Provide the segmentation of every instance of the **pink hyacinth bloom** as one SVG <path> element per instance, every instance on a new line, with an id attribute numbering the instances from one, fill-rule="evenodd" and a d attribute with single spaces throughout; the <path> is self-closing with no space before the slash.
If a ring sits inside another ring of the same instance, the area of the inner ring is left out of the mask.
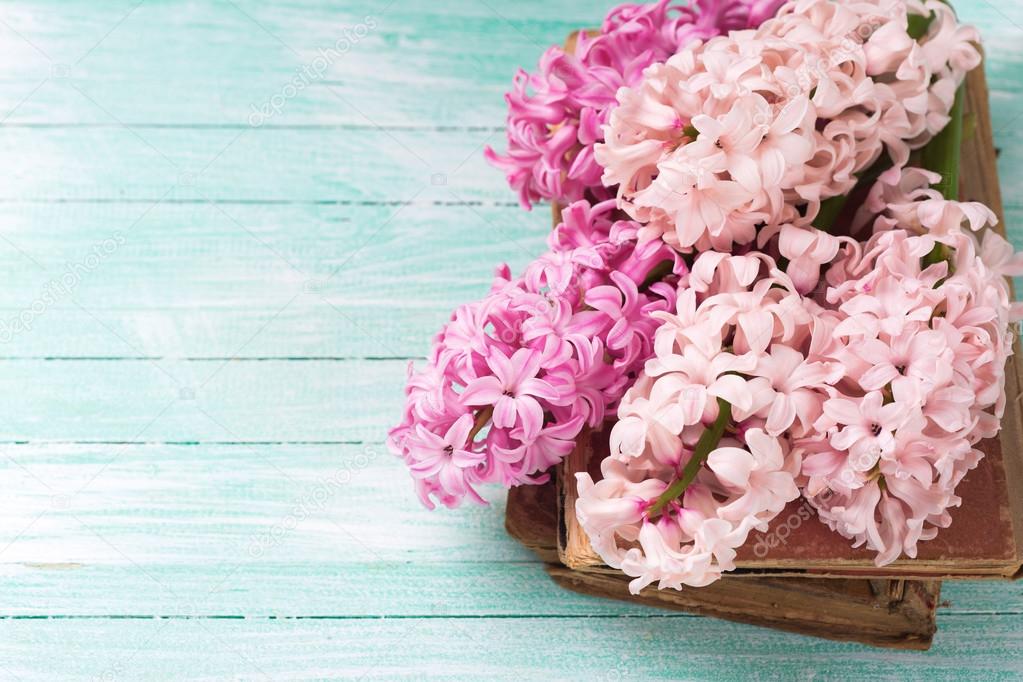
<path id="1" fill-rule="evenodd" d="M 837 427 L 837 431 L 829 440 L 835 448 L 850 452 L 851 467 L 856 471 L 867 472 L 874 466 L 880 457 L 891 452 L 895 444 L 894 432 L 906 423 L 909 415 L 907 407 L 899 402 L 884 405 L 884 398 L 880 392 L 871 392 L 858 401 L 839 398 L 828 399 L 823 405 L 824 419 L 816 427 L 823 431 Z"/>
<path id="2" fill-rule="evenodd" d="M 543 198 L 567 204 L 545 252 L 516 277 L 504 265 L 485 299 L 458 308 L 434 342 L 424 369 L 410 372 L 404 410 L 387 443 L 405 461 L 424 505 L 481 502 L 479 484 L 538 485 L 572 450 L 583 429 L 616 418 L 599 474 L 577 473 L 576 516 L 603 561 L 631 576 L 630 590 L 708 585 L 734 567 L 738 549 L 801 492 L 831 529 L 873 552 L 879 567 L 908 555 L 951 523 L 957 487 L 983 455 L 976 444 L 997 434 L 1006 404 L 1005 369 L 1023 307 L 1013 303 L 1005 277 L 1023 274 L 1023 256 L 990 230 L 995 214 L 980 203 L 948 201 L 932 186 L 939 176 L 905 164 L 947 124 L 957 88 L 980 60 L 976 31 L 959 23 L 941 0 L 791 0 L 698 0 L 694 5 L 622 5 L 611 12 L 598 35 L 579 34 L 571 53 L 554 47 L 542 57 L 538 74 L 520 73 L 509 95 L 508 155 L 486 151 L 527 205 Z M 892 163 L 851 218 L 829 235 L 819 214 L 823 201 L 850 192 L 866 171 Z"/>
<path id="3" fill-rule="evenodd" d="M 601 184 L 602 169 L 594 157 L 594 145 L 604 140 L 602 126 L 607 123 L 609 112 L 617 105 L 616 94 L 619 88 L 638 84 L 646 67 L 665 60 L 693 41 L 706 39 L 729 31 L 756 27 L 775 12 L 783 0 L 696 0 L 686 3 L 672 0 L 643 4 L 623 4 L 611 9 L 598 34 L 578 33 L 571 53 L 554 46 L 542 56 L 537 73 L 520 72 L 515 79 L 513 92 L 508 93 L 508 153 L 502 156 L 488 147 L 484 154 L 493 165 L 503 171 L 523 206 L 529 209 L 535 201 L 548 200 L 564 204 L 586 198 L 598 200 L 612 196 Z"/>
<path id="4" fill-rule="evenodd" d="M 766 530 L 767 522 L 799 494 L 793 475 L 799 465 L 776 440 L 755 429 L 747 432 L 747 447 L 730 439 L 711 452 L 699 477 L 663 515 L 652 519 L 648 511 L 667 486 L 665 479 L 675 470 L 633 458 L 623 461 L 612 456 L 601 463 L 601 479 L 595 482 L 588 473 L 577 473 L 578 497 L 575 513 L 600 556 L 610 565 L 633 577 L 629 589 L 634 595 L 655 581 L 660 589 L 707 585 L 719 579 L 724 571 L 733 570 L 736 549 L 744 544 L 751 529 Z"/>
<path id="5" fill-rule="evenodd" d="M 452 496 L 460 497 L 466 495 L 479 499 L 478 495 L 472 486 L 473 480 L 465 474 L 483 460 L 482 453 L 472 452 L 468 438 L 474 422 L 470 415 L 464 415 L 453 423 L 442 437 L 417 424 L 413 434 L 407 440 L 409 467 L 413 477 L 421 481 L 436 480 L 440 488 Z M 423 497 L 424 504 L 432 508 L 428 497 Z"/>
<path id="6" fill-rule="evenodd" d="M 641 81 L 621 88 L 604 130 L 605 141 L 594 146 L 594 157 L 604 167 L 603 184 L 616 189 L 620 208 L 645 225 L 644 238 L 659 238 L 685 252 L 713 249 L 728 251 L 755 241 L 758 225 L 777 226 L 788 222 L 806 228 L 817 217 L 822 201 L 852 191 L 859 175 L 886 154 L 898 169 L 907 163 L 910 151 L 928 142 L 947 122 L 957 86 L 979 61 L 975 31 L 958 25 L 949 7 L 938 1 L 865 0 L 850 4 L 829 0 L 802 0 L 788 3 L 755 31 L 738 32 L 690 44 L 663 62 L 647 68 Z M 827 251 L 810 252 L 792 274 L 804 292 Z M 910 16 L 932 17 L 928 31 L 917 40 L 910 36 Z M 966 212 L 971 220 L 983 219 L 979 207 L 942 207 Z"/>
<path id="7" fill-rule="evenodd" d="M 727 488 L 742 492 L 740 496 L 718 510 L 719 517 L 732 521 L 739 521 L 750 516 L 779 514 L 787 503 L 798 496 L 798 489 L 791 472 L 785 470 L 785 454 L 777 438 L 770 436 L 760 429 L 748 429 L 743 436 L 748 449 L 731 447 L 719 448 L 709 455 L 707 465 Z"/>
<path id="8" fill-rule="evenodd" d="M 461 469 L 477 465 L 482 459 L 482 454 L 465 448 L 471 447 L 467 439 L 474 423 L 470 415 L 461 415 L 441 437 L 418 425 L 415 431 L 414 443 L 412 457 L 415 463 L 410 466 L 414 474 L 422 477 L 439 476 L 446 487 L 456 489 L 463 484 L 457 478 Z"/>
<path id="9" fill-rule="evenodd" d="M 810 347 L 812 319 L 792 283 L 768 256 L 747 257 L 707 252 L 697 257 L 691 273 L 682 279 L 674 314 L 659 313 L 653 356 L 617 408 L 619 419 L 610 433 L 610 456 L 601 463 L 601 480 L 579 473 L 576 515 L 603 560 L 634 578 L 629 588 L 635 593 L 655 581 L 662 588 L 707 585 L 734 567 L 734 557 L 752 529 L 762 529 L 799 493 L 796 481 L 801 455 L 790 449 L 786 438 L 765 432 L 765 417 L 775 396 L 774 384 L 794 395 L 781 397 L 802 403 L 800 383 L 821 393 L 811 401 L 819 403 L 840 372 L 813 362 L 793 349 L 806 369 L 794 369 L 793 386 L 784 386 L 780 374 L 789 368 L 777 366 L 759 345 L 739 355 L 727 347 L 743 336 L 743 325 L 766 335 L 765 348 Z M 657 516 L 652 513 L 661 494 L 689 463 L 697 443 L 710 424 L 725 416 L 718 400 L 728 403 L 733 426 L 709 453 L 692 483 Z M 743 316 L 761 308 L 768 318 L 754 323 Z M 779 362 L 786 351 L 777 352 Z"/>
<path id="10" fill-rule="evenodd" d="M 869 391 L 878 391 L 890 384 L 897 388 L 904 388 L 903 395 L 919 386 L 943 385 L 952 379 L 952 351 L 947 342 L 947 336 L 940 331 L 914 330 L 891 336 L 887 342 L 876 339 L 866 339 L 850 350 L 868 367 L 858 379 L 860 386 Z"/>
<path id="11" fill-rule="evenodd" d="M 400 423 L 389 432 L 388 445 L 409 467 L 422 502 L 432 509 L 434 500 L 455 507 L 464 498 L 483 503 L 475 487 L 486 482 L 507 486 L 537 484 L 548 480 L 547 470 L 566 456 L 585 425 L 596 427 L 617 410 L 618 402 L 652 350 L 658 314 L 673 308 L 679 279 L 687 274 L 684 263 L 664 243 L 637 244 L 638 225 L 616 220 L 613 201 L 594 205 L 581 202 L 565 207 L 562 222 L 549 237 L 550 251 L 526 267 L 524 277 L 513 278 L 507 267 L 498 268 L 490 294 L 481 301 L 460 307 L 436 339 L 425 369 L 411 372 L 406 389 L 407 403 Z M 656 267 L 663 282 L 647 282 Z"/>
<path id="12" fill-rule="evenodd" d="M 834 260 L 838 253 L 841 242 L 839 238 L 814 228 L 803 229 L 790 225 L 785 225 L 780 228 L 778 243 L 779 252 L 790 262 L 785 271 L 792 279 L 798 291 L 803 294 L 809 293 L 819 284 L 821 268 Z"/>
<path id="13" fill-rule="evenodd" d="M 754 403 L 763 402 L 765 406 L 761 412 L 766 412 L 764 429 L 770 435 L 777 436 L 789 430 L 798 419 L 800 431 L 805 433 L 811 429 L 815 420 L 820 416 L 824 399 L 821 387 L 833 385 L 844 376 L 845 368 L 839 363 L 824 361 L 810 361 L 802 353 L 788 346 L 775 344 L 771 347 L 768 353 L 759 357 L 755 373 L 764 382 L 756 384 L 757 395 L 754 399 Z"/>
<path id="14" fill-rule="evenodd" d="M 805 493 L 829 527 L 876 552 L 875 562 L 882 566 L 903 556 L 915 556 L 918 543 L 932 538 L 952 521 L 947 510 L 961 503 L 954 489 L 983 454 L 972 446 L 997 434 L 1005 404 L 1004 369 L 1016 336 L 1009 325 L 1015 315 L 1004 276 L 1016 271 L 1021 260 L 1001 237 L 988 231 L 981 242 L 973 232 L 995 221 L 987 207 L 945 200 L 928 185 L 937 178 L 916 168 L 886 172 L 872 189 L 854 222 L 854 230 L 873 233 L 866 242 L 845 250 L 826 270 L 827 290 L 816 295 L 831 340 L 817 348 L 817 355 L 843 365 L 847 375 L 831 389 L 814 434 L 807 434 L 798 447 L 804 451 Z"/>
<path id="15" fill-rule="evenodd" d="M 584 300 L 587 305 L 604 314 L 615 322 L 607 334 L 608 347 L 622 352 L 627 363 L 639 359 L 647 340 L 644 335 L 644 330 L 633 325 L 631 321 L 639 319 L 641 304 L 638 289 L 635 282 L 626 276 L 616 272 L 609 275 L 615 286 L 604 286 L 596 287 L 585 293 Z"/>
<path id="16" fill-rule="evenodd" d="M 497 349 L 492 349 L 486 360 L 494 375 L 481 377 L 469 382 L 461 396 L 462 403 L 471 406 L 494 405 L 493 422 L 499 428 L 511 428 L 521 423 L 526 439 L 534 439 L 539 432 L 543 421 L 543 410 L 537 399 L 541 398 L 556 403 L 562 399 L 559 393 L 549 383 L 535 377 L 540 368 L 540 354 L 534 350 L 522 348 L 516 351 L 511 358 L 506 357 Z"/>

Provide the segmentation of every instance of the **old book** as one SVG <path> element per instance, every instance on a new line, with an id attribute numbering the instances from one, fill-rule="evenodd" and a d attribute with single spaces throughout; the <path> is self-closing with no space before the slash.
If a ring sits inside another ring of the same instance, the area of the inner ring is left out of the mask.
<path id="1" fill-rule="evenodd" d="M 961 507 L 951 510 L 952 526 L 941 530 L 935 539 L 921 543 L 916 559 L 903 559 L 881 569 L 874 565 L 872 552 L 850 547 L 850 542 L 821 523 L 804 499 L 796 500 L 774 521 L 768 534 L 754 533 L 738 554 L 736 576 L 815 576 L 875 578 L 898 577 L 939 578 L 1018 578 L 1023 564 L 1023 452 L 1020 381 L 1020 345 L 1017 340 L 1015 352 L 1006 369 L 1007 406 L 1000 437 L 979 444 L 986 457 L 969 473 L 956 491 L 963 500 Z M 983 201 L 1003 220 L 1003 213 L 988 103 L 988 92 L 983 68 L 978 68 L 968 76 L 960 193 L 961 199 Z M 575 519 L 575 472 L 587 470 L 599 475 L 599 462 L 607 455 L 607 432 L 586 433 L 558 471 L 561 533 L 558 549 L 562 563 L 571 568 L 600 568 L 602 563 Z M 1004 225 L 997 227 L 1004 235 Z"/>
<path id="2" fill-rule="evenodd" d="M 725 578 L 707 587 L 659 591 L 651 585 L 637 597 L 628 592 L 629 578 L 620 572 L 598 567 L 572 569 L 558 562 L 557 490 L 553 481 L 543 486 L 524 486 L 510 491 L 506 510 L 506 527 L 511 535 L 538 554 L 547 564 L 547 573 L 562 587 L 588 595 L 623 600 L 655 607 L 689 612 L 813 636 L 890 648 L 928 649 L 936 629 L 935 613 L 940 591 L 939 581 L 797 578 Z"/>

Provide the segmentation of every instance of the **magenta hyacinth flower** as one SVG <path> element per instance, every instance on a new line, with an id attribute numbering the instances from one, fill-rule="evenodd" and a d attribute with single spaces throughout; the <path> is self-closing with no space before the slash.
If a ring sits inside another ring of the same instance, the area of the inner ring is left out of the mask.
<path id="1" fill-rule="evenodd" d="M 732 30 L 754 28 L 775 13 L 783 0 L 694 0 L 691 4 L 664 0 L 655 3 L 619 5 L 609 12 L 597 36 L 579 32 L 572 52 L 553 46 L 540 58 L 538 73 L 518 72 L 513 91 L 506 95 L 508 106 L 508 151 L 504 156 L 487 147 L 486 158 L 503 173 L 527 210 L 535 201 L 550 200 L 564 204 L 585 198 L 599 201 L 615 195 L 601 184 L 603 169 L 594 158 L 594 145 L 604 140 L 603 126 L 608 122 L 610 111 L 617 105 L 616 94 L 619 88 L 637 86 L 646 67 L 664 61 L 695 40 L 705 40 Z"/>
<path id="2" fill-rule="evenodd" d="M 513 279 L 506 267 L 499 268 L 490 294 L 481 301 L 460 307 L 437 337 L 425 368 L 410 373 L 404 419 L 389 434 L 389 447 L 406 461 L 422 501 L 431 508 L 435 500 L 453 507 L 466 497 L 482 503 L 476 488 L 485 482 L 510 486 L 547 481 L 546 470 L 567 455 L 584 426 L 598 426 L 616 411 L 619 399 L 652 353 L 657 314 L 674 308 L 678 276 L 685 273 L 685 265 L 675 252 L 661 242 L 638 245 L 636 224 L 615 220 L 614 201 L 593 206 L 581 201 L 564 208 L 563 221 L 549 236 L 550 251 L 528 266 L 523 277 Z"/>
<path id="3" fill-rule="evenodd" d="M 499 428 L 511 428 L 521 423 L 524 437 L 528 440 L 536 439 L 543 422 L 543 409 L 537 399 L 544 399 L 554 404 L 564 401 L 562 393 L 549 383 L 536 377 L 541 365 L 541 354 L 534 349 L 520 348 L 509 358 L 496 348 L 491 350 L 487 358 L 487 363 L 493 374 L 475 379 L 468 384 L 460 397 L 466 406 L 493 406 L 493 425 Z"/>

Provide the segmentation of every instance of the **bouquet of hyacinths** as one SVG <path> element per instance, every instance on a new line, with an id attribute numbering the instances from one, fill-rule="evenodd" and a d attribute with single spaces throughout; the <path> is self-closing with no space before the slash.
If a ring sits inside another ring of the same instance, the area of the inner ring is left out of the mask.
<path id="1" fill-rule="evenodd" d="M 633 578 L 630 588 L 704 586 L 734 568 L 735 552 L 801 494 L 832 530 L 875 552 L 878 567 L 915 552 L 950 522 L 958 484 L 983 456 L 976 443 L 997 434 L 1005 403 L 1005 367 L 1014 339 L 1010 323 L 1019 317 L 1005 277 L 1023 273 L 1023 260 L 990 227 L 996 219 L 987 206 L 956 201 L 964 75 L 979 64 L 978 36 L 941 0 L 795 0 L 786 4 L 729 0 L 677 5 L 665 1 L 612 9 L 599 34 L 583 34 L 571 52 L 551 47 L 535 75 L 520 74 L 509 100 L 508 155 L 486 152 L 527 206 L 543 198 L 567 205 L 544 253 L 516 279 L 502 267 L 487 298 L 459 308 L 436 339 L 425 370 L 410 371 L 404 419 L 390 434 L 390 445 L 407 463 L 423 504 L 455 506 L 483 483 L 537 484 L 570 452 L 583 429 L 611 422 L 610 451 L 596 478 L 580 472 L 575 514 L 603 561 Z"/>

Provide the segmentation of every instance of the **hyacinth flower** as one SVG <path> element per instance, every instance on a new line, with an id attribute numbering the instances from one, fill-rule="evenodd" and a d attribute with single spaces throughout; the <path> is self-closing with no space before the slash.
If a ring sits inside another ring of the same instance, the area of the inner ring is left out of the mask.
<path id="1" fill-rule="evenodd" d="M 844 4 L 829 0 L 802 0 L 788 3 L 755 31 L 735 32 L 690 45 L 662 63 L 647 68 L 639 84 L 621 89 L 605 130 L 605 142 L 595 145 L 595 158 L 604 168 L 603 185 L 616 188 L 620 208 L 644 225 L 642 239 L 661 238 L 682 252 L 731 249 L 754 242 L 762 228 L 787 224 L 807 226 L 817 219 L 824 200 L 849 194 L 863 173 L 880 163 L 901 167 L 908 161 L 910 150 L 923 146 L 948 122 L 956 91 L 968 71 L 980 63 L 976 30 L 958 24 L 950 8 L 941 1 L 870 0 Z"/>
<path id="2" fill-rule="evenodd" d="M 504 173 L 526 209 L 543 199 L 564 204 L 586 198 L 596 202 L 614 195 L 601 185 L 602 168 L 594 159 L 594 145 L 603 141 L 603 130 L 620 88 L 637 85 L 646 66 L 664 61 L 689 44 L 734 30 L 756 27 L 774 13 L 784 0 L 696 0 L 689 2 L 662 0 L 656 3 L 619 5 L 610 11 L 596 36 L 580 31 L 571 51 L 552 46 L 541 58 L 537 73 L 518 72 L 512 92 L 508 93 L 507 152 L 504 156 L 487 147 L 486 158 Z"/>
<path id="3" fill-rule="evenodd" d="M 563 210 L 563 221 L 549 237 L 550 251 L 529 265 L 522 277 L 512 278 L 506 267 L 500 268 L 490 294 L 481 301 L 460 307 L 436 338 L 425 369 L 410 370 L 404 419 L 389 434 L 389 446 L 406 461 L 423 504 L 432 508 L 436 500 L 451 508 L 467 498 L 484 503 L 477 489 L 483 482 L 510 486 L 547 481 L 546 471 L 569 453 L 584 426 L 599 426 L 617 409 L 617 403 L 652 352 L 655 313 L 673 309 L 677 277 L 685 272 L 685 264 L 664 244 L 637 245 L 635 223 L 614 220 L 614 201 L 593 206 L 579 201 Z"/>
<path id="4" fill-rule="evenodd" d="M 656 331 L 655 354 L 621 402 L 610 438 L 611 453 L 601 464 L 601 479 L 595 482 L 588 473 L 578 473 L 577 517 L 603 561 L 633 577 L 629 588 L 634 594 L 655 581 L 659 587 L 705 586 L 733 568 L 736 552 L 753 529 L 766 531 L 770 521 L 800 494 L 796 482 L 801 463 L 800 453 L 791 449 L 787 433 L 771 435 L 764 427 L 776 420 L 776 399 L 788 397 L 789 386 L 775 386 L 779 368 L 773 350 L 812 348 L 814 304 L 800 296 L 789 279 L 767 255 L 731 256 L 710 252 L 698 256 L 691 272 L 679 283 L 686 293 L 678 299 L 677 314 L 658 313 L 662 326 Z M 820 386 L 832 385 L 842 377 L 840 366 L 816 374 Z M 807 392 L 807 398 L 819 413 L 827 394 Z M 802 431 L 795 422 L 786 427 Z"/>
<path id="5" fill-rule="evenodd" d="M 812 434 L 795 444 L 809 453 L 804 457 L 805 494 L 824 522 L 844 536 L 876 552 L 878 566 L 916 553 L 918 543 L 932 538 L 952 521 L 948 510 L 961 502 L 954 489 L 983 456 L 976 443 L 997 434 L 1005 407 L 1004 370 L 1015 336 L 1009 323 L 1020 318 L 1018 305 L 1012 305 L 1006 277 L 1023 274 L 1023 260 L 1002 237 L 989 229 L 979 239 L 974 232 L 993 225 L 996 217 L 984 205 L 948 200 L 931 187 L 941 176 L 918 169 L 890 170 L 880 178 L 853 227 L 874 232 L 865 242 L 845 251 L 826 272 L 821 316 L 832 332 L 821 354 L 846 368 L 845 379 L 833 389 Z"/>

